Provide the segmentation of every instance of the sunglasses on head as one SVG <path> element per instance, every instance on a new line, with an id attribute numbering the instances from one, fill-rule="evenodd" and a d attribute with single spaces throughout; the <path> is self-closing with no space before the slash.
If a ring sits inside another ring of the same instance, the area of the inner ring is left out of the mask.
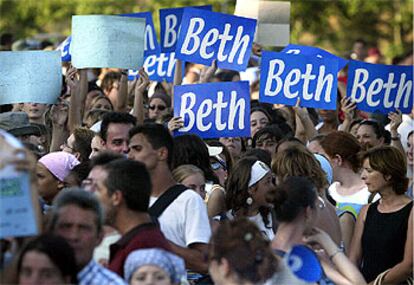
<path id="1" fill-rule="evenodd" d="M 150 104 L 149 109 L 153 110 L 157 109 L 161 111 L 164 111 L 167 107 L 163 105 L 151 105 Z"/>

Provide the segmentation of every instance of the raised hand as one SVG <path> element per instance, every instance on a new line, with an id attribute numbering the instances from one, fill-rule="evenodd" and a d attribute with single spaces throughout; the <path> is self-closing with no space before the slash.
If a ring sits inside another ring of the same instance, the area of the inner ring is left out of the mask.
<path id="1" fill-rule="evenodd" d="M 69 104 L 64 100 L 60 98 L 58 103 L 53 105 L 51 109 L 51 117 L 52 123 L 53 125 L 62 126 L 66 126 L 68 118 L 69 106 Z"/>
<path id="2" fill-rule="evenodd" d="M 66 74 L 66 83 L 70 88 L 71 90 L 75 90 L 79 85 L 78 70 L 74 67 L 72 66 L 71 65 Z"/>
<path id="3" fill-rule="evenodd" d="M 170 132 L 174 132 L 172 131 L 182 128 L 184 126 L 184 122 L 182 118 L 180 117 L 173 117 L 168 123 L 168 128 Z"/>
<path id="4" fill-rule="evenodd" d="M 388 113 L 388 117 L 390 120 L 390 128 L 391 132 L 393 131 L 397 132 L 399 126 L 401 125 L 402 121 L 402 115 L 401 111 L 397 110 L 395 111 L 397 112 L 390 112 Z"/>
<path id="5" fill-rule="evenodd" d="M 352 101 L 353 100 L 349 97 L 343 97 L 341 100 L 341 109 L 345 116 L 345 119 L 351 121 L 354 117 L 356 107 L 356 103 Z"/>

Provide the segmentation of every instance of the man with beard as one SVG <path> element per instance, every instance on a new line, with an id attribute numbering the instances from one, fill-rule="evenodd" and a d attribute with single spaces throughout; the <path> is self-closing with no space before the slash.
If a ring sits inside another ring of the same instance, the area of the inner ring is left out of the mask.
<path id="1" fill-rule="evenodd" d="M 135 250 L 145 248 L 159 248 L 170 251 L 171 250 L 168 242 L 160 230 L 157 224 L 153 222 L 148 212 L 149 201 L 151 193 L 151 179 L 145 165 L 139 162 L 125 159 L 117 159 L 103 166 L 102 172 L 99 180 L 96 181 L 96 189 L 95 193 L 98 197 L 104 209 L 105 215 L 105 223 L 115 228 L 122 236 L 120 240 L 110 246 L 110 258 L 108 268 L 123 277 L 124 275 L 124 264 L 129 253 Z"/>

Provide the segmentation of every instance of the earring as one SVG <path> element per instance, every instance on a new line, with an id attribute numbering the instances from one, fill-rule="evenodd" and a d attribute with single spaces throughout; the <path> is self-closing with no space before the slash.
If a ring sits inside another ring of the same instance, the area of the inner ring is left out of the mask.
<path id="1" fill-rule="evenodd" d="M 248 197 L 246 200 L 246 204 L 250 206 L 250 204 L 251 206 L 253 202 L 253 198 L 252 197 Z"/>

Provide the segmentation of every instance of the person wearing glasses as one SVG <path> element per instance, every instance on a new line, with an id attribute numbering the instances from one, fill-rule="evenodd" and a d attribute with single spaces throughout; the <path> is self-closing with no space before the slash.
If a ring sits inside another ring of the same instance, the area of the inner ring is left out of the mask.
<path id="1" fill-rule="evenodd" d="M 154 95 L 149 99 L 149 103 L 148 107 L 149 111 L 148 114 L 148 118 L 157 122 L 162 123 L 163 118 L 170 113 L 171 102 L 171 98 L 167 95 L 160 91 L 158 91 L 154 93 Z"/>

